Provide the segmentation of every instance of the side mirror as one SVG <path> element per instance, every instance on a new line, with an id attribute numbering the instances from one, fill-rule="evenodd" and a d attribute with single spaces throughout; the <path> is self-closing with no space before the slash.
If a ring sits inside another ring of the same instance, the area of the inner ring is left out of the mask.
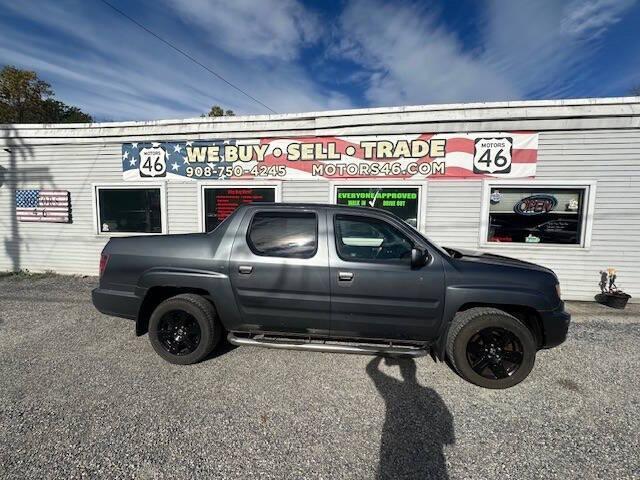
<path id="1" fill-rule="evenodd" d="M 428 252 L 421 250 L 417 248 L 413 248 L 411 252 L 411 269 L 417 269 L 422 267 L 427 264 L 428 256 Z"/>

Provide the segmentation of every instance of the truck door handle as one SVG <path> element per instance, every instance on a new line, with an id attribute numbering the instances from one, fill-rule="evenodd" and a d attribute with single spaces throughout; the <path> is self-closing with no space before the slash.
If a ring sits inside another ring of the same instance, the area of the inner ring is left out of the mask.
<path id="1" fill-rule="evenodd" d="M 242 274 L 248 274 L 252 273 L 253 267 L 250 265 L 240 265 L 238 268 L 239 273 Z"/>
<path id="2" fill-rule="evenodd" d="M 338 273 L 338 280 L 341 281 L 350 281 L 354 278 L 354 274 L 351 272 L 346 272 L 342 271 Z"/>

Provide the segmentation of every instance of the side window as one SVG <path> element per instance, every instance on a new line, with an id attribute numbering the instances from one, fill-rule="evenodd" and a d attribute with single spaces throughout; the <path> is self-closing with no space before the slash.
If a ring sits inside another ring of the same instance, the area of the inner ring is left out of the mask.
<path id="1" fill-rule="evenodd" d="M 350 261 L 397 262 L 409 262 L 413 245 L 411 241 L 400 231 L 393 226 L 381 220 L 369 217 L 342 215 L 335 215 L 335 223 L 336 247 L 339 255 L 343 260 Z"/>
<path id="2" fill-rule="evenodd" d="M 317 249 L 317 218 L 314 213 L 294 212 L 259 212 L 254 216 L 250 225 L 247 237 L 248 244 L 252 251 L 258 255 L 297 258 L 310 258 L 314 256 Z"/>
<path id="3" fill-rule="evenodd" d="M 162 233 L 162 218 L 161 191 L 159 187 L 139 188 L 111 188 L 98 186 L 96 190 L 98 211 L 98 229 L 100 233 Z"/>

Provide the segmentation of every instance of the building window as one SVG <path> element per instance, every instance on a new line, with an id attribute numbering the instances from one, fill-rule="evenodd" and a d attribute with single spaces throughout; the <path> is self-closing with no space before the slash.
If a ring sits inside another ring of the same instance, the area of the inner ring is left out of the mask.
<path id="1" fill-rule="evenodd" d="M 379 219 L 361 216 L 336 215 L 334 224 L 335 228 L 336 246 L 338 254 L 344 261 L 377 262 L 387 263 L 392 262 L 408 263 L 410 259 L 413 245 L 410 239 L 393 226 Z"/>
<path id="2" fill-rule="evenodd" d="M 247 237 L 248 243 L 252 251 L 259 255 L 279 257 L 302 258 L 310 258 L 314 256 L 317 249 L 317 218 L 314 213 L 294 212 L 259 212 L 253 217 Z"/>
<path id="3" fill-rule="evenodd" d="M 99 233 L 162 233 L 162 216 L 161 187 L 138 187 L 134 188 L 128 187 L 96 187 L 97 203 L 97 217 Z"/>
<path id="4" fill-rule="evenodd" d="M 490 243 L 524 243 L 529 244 L 584 245 L 587 191 L 588 187 L 559 187 L 491 186 L 489 193 L 488 223 L 486 241 Z"/>
<path id="5" fill-rule="evenodd" d="M 371 207 L 382 209 L 391 212 L 415 228 L 418 228 L 418 222 L 420 210 L 420 187 L 370 186 L 337 186 L 335 189 L 335 203 L 341 205 Z"/>
<path id="6" fill-rule="evenodd" d="M 241 205 L 254 202 L 276 202 L 276 187 L 207 187 L 203 187 L 204 228 L 207 233 L 214 229 Z"/>

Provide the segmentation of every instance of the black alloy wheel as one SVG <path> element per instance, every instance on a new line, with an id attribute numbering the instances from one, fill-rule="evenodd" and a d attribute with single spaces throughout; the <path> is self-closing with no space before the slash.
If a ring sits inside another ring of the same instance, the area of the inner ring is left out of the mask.
<path id="1" fill-rule="evenodd" d="M 149 339 L 154 349 L 162 358 L 171 363 L 184 365 L 193 364 L 205 359 L 218 344 L 222 335 L 223 328 L 219 321 L 213 304 L 202 296 L 195 294 L 181 294 L 165 300 L 156 307 L 149 320 Z"/>
<path id="2" fill-rule="evenodd" d="M 485 378 L 492 379 L 501 379 L 509 377 L 516 373 L 524 358 L 522 344 L 516 335 L 509 331 L 498 327 L 490 327 L 482 330 L 473 335 L 467 344 L 466 355 L 470 366 L 475 372 Z"/>
<path id="3" fill-rule="evenodd" d="M 163 346 L 170 354 L 180 356 L 187 355 L 195 351 L 200 343 L 201 335 L 201 331 L 197 321 L 194 317 L 185 311 L 179 310 L 175 310 L 165 313 L 161 318 L 158 327 L 158 338 Z"/>
<path id="4" fill-rule="evenodd" d="M 475 307 L 457 313 L 452 321 L 447 334 L 446 351 L 447 358 L 454 370 L 464 379 L 483 388 L 501 389 L 512 387 L 525 379 L 533 368 L 538 347 L 538 341 L 534 334 L 523 321 L 504 311 L 490 307 Z"/>

